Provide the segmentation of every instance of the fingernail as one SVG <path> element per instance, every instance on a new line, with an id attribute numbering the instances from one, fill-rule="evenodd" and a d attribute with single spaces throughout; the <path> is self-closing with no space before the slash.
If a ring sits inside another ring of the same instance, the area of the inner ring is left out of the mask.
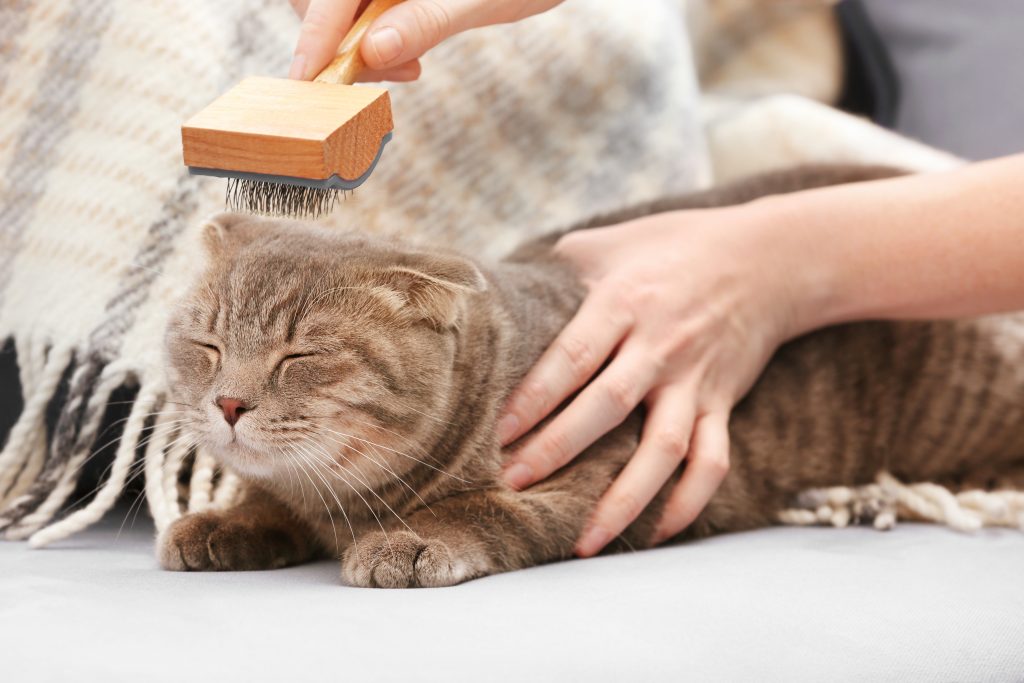
<path id="1" fill-rule="evenodd" d="M 511 487 L 518 490 L 524 488 L 532 482 L 534 473 L 532 468 L 528 465 L 524 463 L 515 463 L 503 472 L 503 480 Z"/>
<path id="2" fill-rule="evenodd" d="M 497 424 L 497 435 L 502 445 L 506 444 L 518 430 L 520 422 L 517 416 L 513 414 L 507 414 L 501 418 Z"/>
<path id="3" fill-rule="evenodd" d="M 368 36 L 369 45 L 375 54 L 380 66 L 385 66 L 397 59 L 403 51 L 403 41 L 401 35 L 395 28 L 389 27 L 378 29 Z"/>
<path id="4" fill-rule="evenodd" d="M 290 68 L 288 77 L 291 79 L 302 80 L 304 76 L 306 61 L 305 55 L 301 54 L 296 54 L 294 57 Z"/>
<path id="5" fill-rule="evenodd" d="M 601 527 L 596 525 L 591 525 L 586 529 L 577 543 L 575 550 L 576 554 L 584 557 L 588 557 L 593 555 L 600 551 L 611 539 L 611 535 L 608 531 Z"/>

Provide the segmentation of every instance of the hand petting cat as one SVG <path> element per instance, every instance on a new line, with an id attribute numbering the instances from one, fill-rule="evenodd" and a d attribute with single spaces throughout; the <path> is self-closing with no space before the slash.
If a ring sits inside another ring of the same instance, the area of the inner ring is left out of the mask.
<path id="1" fill-rule="evenodd" d="M 590 291 L 578 313 L 510 398 L 498 432 L 506 445 L 528 431 L 578 390 L 570 405 L 512 456 L 503 476 L 515 488 L 527 487 L 564 465 L 643 402 L 648 410 L 640 448 L 603 499 L 575 549 L 582 556 L 594 555 L 636 517 L 685 458 L 687 467 L 666 508 L 655 540 L 664 540 L 687 526 L 705 506 L 728 471 L 728 416 L 783 341 L 821 327 L 854 320 L 959 318 L 1024 308 L 1024 247 L 1019 235 L 1024 196 L 1019 191 L 1024 154 L 972 164 L 944 173 L 921 174 L 792 193 L 726 208 L 657 214 L 615 226 L 569 233 L 555 249 L 574 266 Z"/>
<path id="2" fill-rule="evenodd" d="M 757 238 L 742 210 L 730 208 L 658 214 L 611 227 L 572 232 L 560 239 L 555 251 L 574 265 L 589 291 L 582 307 L 509 399 L 498 429 L 503 445 L 517 440 L 572 395 L 571 404 L 513 455 L 503 474 L 507 483 L 519 490 L 547 477 L 625 419 L 642 402 L 647 408 L 642 440 L 635 455 L 600 502 L 575 549 L 580 556 L 593 556 L 634 521 L 685 459 L 688 463 L 666 506 L 655 540 L 660 541 L 675 535 L 695 519 L 721 483 L 729 469 L 728 419 L 733 405 L 746 393 L 778 346 L 792 334 L 795 317 L 783 302 L 795 300 L 786 291 L 795 285 L 792 264 L 763 258 L 770 245 Z M 748 269 L 758 263 L 757 277 Z"/>

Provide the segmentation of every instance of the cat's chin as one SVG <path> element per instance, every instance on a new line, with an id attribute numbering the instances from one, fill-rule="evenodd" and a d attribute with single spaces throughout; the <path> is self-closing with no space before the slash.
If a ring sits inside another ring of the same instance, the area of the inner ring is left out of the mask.
<path id="1" fill-rule="evenodd" d="M 208 441 L 208 445 L 219 461 L 239 474 L 250 477 L 263 478 L 273 476 L 276 472 L 274 464 L 280 456 L 276 449 L 266 447 L 260 444 L 251 443 L 241 435 L 229 441 Z"/>

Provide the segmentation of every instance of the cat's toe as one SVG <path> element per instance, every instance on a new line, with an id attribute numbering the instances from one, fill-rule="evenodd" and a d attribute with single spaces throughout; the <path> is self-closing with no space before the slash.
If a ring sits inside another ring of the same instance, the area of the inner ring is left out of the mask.
<path id="1" fill-rule="evenodd" d="M 396 588 L 448 586 L 458 583 L 466 578 L 457 575 L 451 551 L 442 541 L 424 539 L 413 533 L 405 531 L 396 531 L 385 535 L 379 532 L 366 536 L 348 549 L 343 560 L 342 578 L 349 585 L 365 587 Z"/>
<path id="2" fill-rule="evenodd" d="M 310 551 L 299 534 L 280 528 L 259 526 L 234 516 L 209 512 L 187 515 L 174 522 L 158 540 L 158 557 L 161 565 L 166 569 L 177 571 L 240 571 L 274 569 L 294 564 L 309 556 Z"/>
<path id="3" fill-rule="evenodd" d="M 435 587 L 450 586 L 465 580 L 466 576 L 459 576 L 452 553 L 446 544 L 439 542 L 432 542 L 423 547 L 416 558 L 414 566 L 418 585 L 422 587 Z"/>
<path id="4" fill-rule="evenodd" d="M 261 570 L 284 567 L 287 563 L 286 557 L 273 553 L 275 545 L 261 537 L 267 534 L 261 534 L 239 522 L 228 522 L 215 527 L 207 539 L 207 550 L 212 564 L 217 570 L 230 571 Z"/>
<path id="5" fill-rule="evenodd" d="M 171 524 L 157 540 L 158 560 L 163 568 L 174 571 L 204 571 L 216 569 L 209 552 L 208 539 L 217 526 L 217 520 L 210 515 L 202 514 L 185 515 Z"/>

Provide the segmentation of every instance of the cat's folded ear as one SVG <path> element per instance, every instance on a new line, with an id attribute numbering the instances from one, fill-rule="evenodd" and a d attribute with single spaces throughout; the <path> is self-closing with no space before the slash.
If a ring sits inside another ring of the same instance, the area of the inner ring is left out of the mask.
<path id="1" fill-rule="evenodd" d="M 222 256 L 230 252 L 233 248 L 249 242 L 258 234 L 262 234 L 266 229 L 262 219 L 237 213 L 222 212 L 210 217 L 202 227 L 202 240 L 207 253 L 212 257 Z"/>
<path id="2" fill-rule="evenodd" d="M 407 306 L 420 317 L 441 328 L 456 326 L 468 296 L 487 290 L 486 280 L 475 264 L 464 258 L 453 254 L 435 253 L 405 254 L 396 264 L 387 266 L 382 273 L 386 285 L 403 296 Z"/>

